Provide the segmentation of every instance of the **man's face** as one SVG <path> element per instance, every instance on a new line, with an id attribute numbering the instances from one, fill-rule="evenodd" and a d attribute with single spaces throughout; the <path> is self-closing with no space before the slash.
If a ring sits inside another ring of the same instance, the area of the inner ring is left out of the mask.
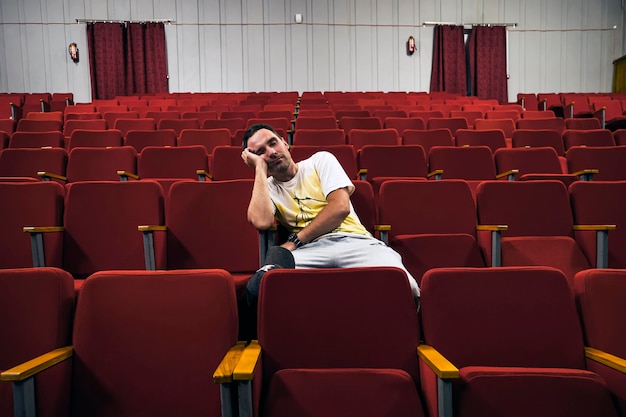
<path id="1" fill-rule="evenodd" d="M 253 153 L 261 157 L 266 162 L 268 169 L 268 175 L 274 175 L 286 172 L 292 162 L 292 159 L 288 149 L 288 144 L 281 138 L 270 130 L 264 129 L 260 129 L 251 136 L 248 141 L 248 149 Z"/>

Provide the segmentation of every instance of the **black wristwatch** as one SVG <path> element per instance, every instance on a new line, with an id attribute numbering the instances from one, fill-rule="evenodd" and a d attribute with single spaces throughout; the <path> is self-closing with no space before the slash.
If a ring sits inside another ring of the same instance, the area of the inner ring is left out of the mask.
<path id="1" fill-rule="evenodd" d="M 296 248 L 299 248 L 304 245 L 303 244 L 297 236 L 297 234 L 295 233 L 291 233 L 286 241 L 294 243 L 296 246 Z"/>

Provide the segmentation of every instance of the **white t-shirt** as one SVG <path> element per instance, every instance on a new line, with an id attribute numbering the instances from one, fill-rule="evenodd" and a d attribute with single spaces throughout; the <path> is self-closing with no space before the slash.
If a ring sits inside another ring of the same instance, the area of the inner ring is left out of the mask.
<path id="1" fill-rule="evenodd" d="M 331 192 L 341 188 L 346 188 L 351 195 L 355 188 L 338 161 L 332 153 L 325 151 L 321 151 L 298 163 L 298 170 L 294 178 L 286 182 L 276 181 L 273 176 L 268 179 L 270 196 L 274 204 L 274 214 L 279 222 L 296 233 L 308 225 L 328 203 L 326 198 Z M 350 213 L 338 228 L 329 233 L 352 233 L 362 235 L 371 236 L 359 219 L 350 202 Z"/>

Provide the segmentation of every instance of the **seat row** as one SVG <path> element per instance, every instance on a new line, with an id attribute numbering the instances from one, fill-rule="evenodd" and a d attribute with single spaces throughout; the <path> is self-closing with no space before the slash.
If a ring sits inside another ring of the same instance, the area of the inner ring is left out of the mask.
<path id="1" fill-rule="evenodd" d="M 247 210 L 254 180 L 238 180 L 209 182 L 175 181 L 165 196 L 158 182 L 146 180 L 133 182 L 75 182 L 64 187 L 56 183 L 0 182 L 1 200 L 12 203 L 3 205 L 0 268 L 45 265 L 61 267 L 79 279 L 103 269 L 146 269 L 223 268 L 234 274 L 241 290 L 249 277 L 261 264 L 266 247 L 277 242 L 263 234 L 263 240 L 247 221 Z M 544 265 L 558 268 L 570 279 L 581 270 L 596 267 L 626 268 L 626 182 L 578 181 L 567 188 L 561 181 L 480 181 L 475 198 L 468 183 L 461 180 L 428 181 L 411 179 L 396 179 L 383 182 L 375 200 L 372 185 L 365 181 L 355 181 L 356 190 L 352 198 L 354 209 L 366 227 L 401 253 L 407 267 L 418 282 L 427 269 L 445 266 L 492 266 Z M 145 253 L 143 233 L 152 249 Z M 33 246 L 25 231 L 31 233 L 37 244 Z"/>
<path id="2" fill-rule="evenodd" d="M 594 269 L 577 274 L 573 293 L 562 273 L 550 267 L 481 268 L 440 268 L 429 271 L 423 279 L 419 316 L 404 272 L 393 267 L 305 270 L 283 269 L 269 271 L 262 279 L 258 307 L 258 340 L 237 342 L 237 315 L 235 285 L 229 273 L 219 269 L 164 271 L 101 271 L 87 278 L 75 308 L 70 274 L 55 268 L 0 270 L 0 330 L 12 342 L 0 346 L 2 416 L 11 416 L 10 384 L 14 384 L 15 416 L 35 408 L 42 415 L 57 417 L 70 415 L 111 416 L 121 415 L 294 416 L 354 415 L 376 417 L 383 415 L 421 417 L 446 415 L 514 417 L 520 415 L 551 417 L 555 415 L 616 417 L 626 410 L 624 337 L 626 282 L 626 270 Z M 32 363 L 16 366 L 34 357 Z"/>

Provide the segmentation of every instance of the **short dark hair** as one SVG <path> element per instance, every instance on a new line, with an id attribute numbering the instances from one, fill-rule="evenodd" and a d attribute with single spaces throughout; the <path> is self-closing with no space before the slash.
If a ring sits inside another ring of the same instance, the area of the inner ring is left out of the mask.
<path id="1" fill-rule="evenodd" d="M 272 126 L 266 124 L 258 123 L 260 124 L 255 124 L 250 126 L 246 131 L 244 134 L 242 142 L 242 148 L 244 151 L 247 147 L 248 141 L 251 136 L 252 136 L 258 131 L 262 129 L 265 129 L 269 130 L 275 134 L 276 136 L 280 137 L 280 136 Z"/>

